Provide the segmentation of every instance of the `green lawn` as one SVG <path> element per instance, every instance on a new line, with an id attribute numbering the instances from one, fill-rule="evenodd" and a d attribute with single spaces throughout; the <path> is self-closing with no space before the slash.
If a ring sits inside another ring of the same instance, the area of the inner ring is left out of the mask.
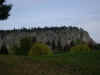
<path id="1" fill-rule="evenodd" d="M 100 75 L 100 51 L 95 51 L 97 52 L 81 53 L 68 53 L 70 52 L 66 53 L 57 54 L 54 56 L 34 56 L 36 57 L 22 56 L 6 55 L 0 55 L 0 75 Z"/>

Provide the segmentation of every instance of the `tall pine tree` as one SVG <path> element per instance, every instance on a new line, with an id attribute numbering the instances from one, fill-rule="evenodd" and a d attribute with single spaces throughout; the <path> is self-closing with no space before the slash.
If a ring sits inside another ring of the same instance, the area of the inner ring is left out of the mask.
<path id="1" fill-rule="evenodd" d="M 9 11 L 10 11 L 12 6 L 10 5 L 5 4 L 5 0 L 0 0 L 0 20 L 4 20 L 7 19 L 10 14 L 9 15 Z"/>

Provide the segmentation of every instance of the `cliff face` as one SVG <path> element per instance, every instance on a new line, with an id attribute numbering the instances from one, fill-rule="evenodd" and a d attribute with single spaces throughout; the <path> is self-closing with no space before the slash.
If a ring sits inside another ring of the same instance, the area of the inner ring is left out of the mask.
<path id="1" fill-rule="evenodd" d="M 35 41 L 42 42 L 48 44 L 48 43 L 50 44 L 54 43 L 56 47 L 57 46 L 59 42 L 62 47 L 66 46 L 67 45 L 65 44 L 70 45 L 72 41 L 74 41 L 78 40 L 82 41 L 86 43 L 93 42 L 94 44 L 94 42 L 90 36 L 89 36 L 88 32 L 87 32 L 82 29 L 81 29 L 74 27 L 58 27 L 60 28 L 54 27 L 56 28 L 52 27 L 54 28 L 42 28 L 27 30 L 26 29 L 20 30 L 3 31 L 0 31 L 0 49 L 2 45 L 5 44 L 8 49 L 9 50 L 11 46 L 16 45 L 20 45 L 20 40 L 25 37 L 32 37 L 30 38 L 37 40 Z M 11 53 L 14 51 L 8 51 Z M 51 45 L 50 46 L 52 49 Z"/>

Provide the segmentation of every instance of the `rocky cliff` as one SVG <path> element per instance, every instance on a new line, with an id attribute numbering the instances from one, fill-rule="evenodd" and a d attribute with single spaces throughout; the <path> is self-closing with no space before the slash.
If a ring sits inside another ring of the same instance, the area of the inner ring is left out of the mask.
<path id="1" fill-rule="evenodd" d="M 25 28 L 18 30 L 9 30 L 3 31 L 5 30 L 0 30 L 0 49 L 4 43 L 11 54 L 12 51 L 9 50 L 11 46 L 16 45 L 20 45 L 20 40 L 25 37 L 31 37 L 34 41 L 34 39 L 39 42 L 42 42 L 48 44 L 52 49 L 52 45 L 50 44 L 54 44 L 56 47 L 59 43 L 63 49 L 66 45 L 70 45 L 73 41 L 77 41 L 77 40 L 87 43 L 91 42 L 94 43 L 93 39 L 91 38 L 87 31 L 84 30 L 80 28 L 74 27 L 67 27 L 63 26 L 65 27 L 56 27 L 46 28 L 42 28 L 26 29 Z"/>

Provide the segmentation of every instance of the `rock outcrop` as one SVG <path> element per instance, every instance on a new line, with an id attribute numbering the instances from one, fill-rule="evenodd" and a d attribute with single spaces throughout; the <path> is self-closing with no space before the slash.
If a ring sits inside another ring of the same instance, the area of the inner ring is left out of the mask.
<path id="1" fill-rule="evenodd" d="M 0 33 L 0 49 L 1 47 L 4 43 L 9 51 L 9 53 L 13 53 L 14 52 L 10 50 L 10 47 L 14 45 L 20 45 L 20 40 L 25 37 L 31 37 L 31 38 L 36 40 L 36 41 L 45 43 L 47 44 L 52 48 L 53 43 L 56 47 L 59 43 L 63 49 L 66 45 L 70 45 L 73 41 L 79 40 L 83 42 L 87 43 L 91 42 L 94 43 L 93 39 L 91 38 L 87 31 L 84 30 L 80 28 L 74 27 L 53 27 L 51 28 L 41 28 L 27 29 L 23 28 L 25 29 L 15 30 L 7 30 L 5 31 L 1 30 Z"/>

